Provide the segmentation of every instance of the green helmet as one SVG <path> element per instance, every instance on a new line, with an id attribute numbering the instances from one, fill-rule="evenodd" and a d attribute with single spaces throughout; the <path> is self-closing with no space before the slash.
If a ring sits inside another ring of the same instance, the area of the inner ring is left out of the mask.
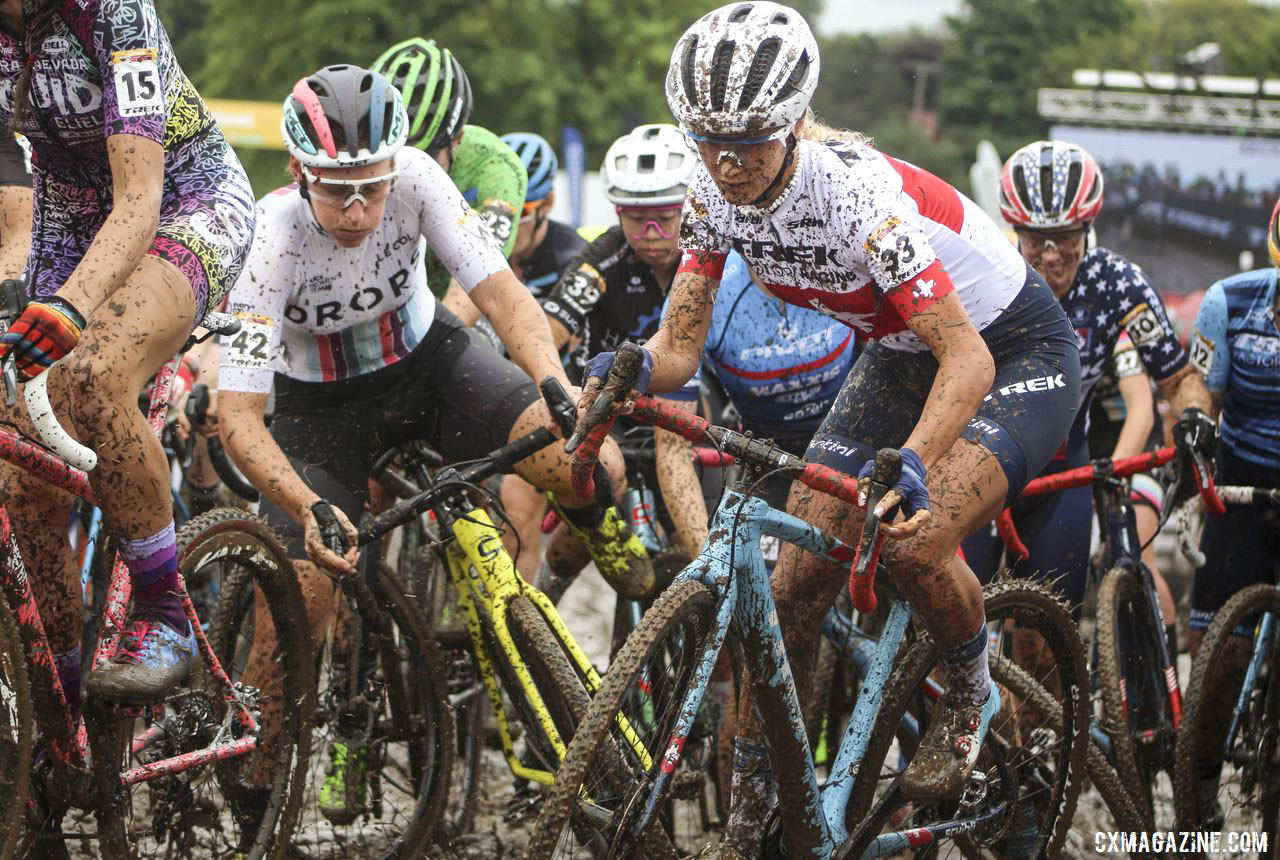
<path id="1" fill-rule="evenodd" d="M 468 79 L 456 57 L 447 49 L 440 48 L 434 41 L 415 37 L 393 46 L 384 52 L 372 65 L 372 70 L 383 75 L 401 92 L 410 122 L 408 144 L 427 151 L 437 150 L 447 146 L 462 130 L 472 111 L 472 93 Z"/>

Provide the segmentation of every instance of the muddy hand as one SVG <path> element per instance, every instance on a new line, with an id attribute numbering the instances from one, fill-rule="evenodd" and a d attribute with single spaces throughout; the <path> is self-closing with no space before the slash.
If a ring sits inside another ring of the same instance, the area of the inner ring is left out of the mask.
<path id="1" fill-rule="evenodd" d="M 344 575 L 354 575 L 356 571 L 358 532 L 341 509 L 320 500 L 311 505 L 304 518 L 305 549 L 310 560 L 325 570 Z"/>

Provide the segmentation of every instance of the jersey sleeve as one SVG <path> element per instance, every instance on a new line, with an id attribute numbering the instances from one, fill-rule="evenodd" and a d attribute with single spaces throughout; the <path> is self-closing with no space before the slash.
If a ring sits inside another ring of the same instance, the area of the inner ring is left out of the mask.
<path id="1" fill-rule="evenodd" d="M 469 205 L 441 167 L 425 153 L 407 148 L 401 151 L 401 173 L 399 180 L 408 185 L 406 198 L 418 214 L 421 233 L 435 254 L 468 293 L 483 280 L 508 267 L 506 260 L 480 215 Z"/>
<path id="2" fill-rule="evenodd" d="M 102 82 L 102 106 L 105 136 L 131 133 L 163 144 L 166 124 L 166 103 L 161 51 L 166 45 L 152 0 L 101 0 L 94 35 L 94 48 Z"/>
<path id="3" fill-rule="evenodd" d="M 1205 377 L 1207 387 L 1214 392 L 1224 391 L 1228 384 L 1230 372 L 1230 352 L 1227 336 L 1228 311 L 1224 287 L 1220 282 L 1211 286 L 1207 291 L 1197 314 L 1191 338 L 1190 361 Z"/>
<path id="4" fill-rule="evenodd" d="M 716 216 L 719 210 L 727 206 L 715 188 L 705 168 L 699 167 L 692 184 L 687 192 L 682 214 L 680 241 L 681 259 L 676 273 L 691 272 L 704 275 L 716 281 L 720 280 L 726 259 L 731 246 L 728 235 L 720 224 L 721 219 Z"/>
<path id="5" fill-rule="evenodd" d="M 1120 287 L 1123 316 L 1120 324 L 1136 349 L 1149 375 L 1156 380 L 1166 379 L 1186 365 L 1187 358 L 1158 293 L 1142 270 L 1128 261 L 1114 258 L 1114 264 L 1120 268 L 1115 281 Z"/>
<path id="6" fill-rule="evenodd" d="M 850 250 L 869 271 L 876 288 L 905 322 L 954 291 L 954 285 L 918 223 L 919 215 L 906 203 L 900 190 L 895 190 L 888 180 L 889 168 L 885 167 L 886 187 L 880 188 L 870 185 L 862 190 L 863 204 L 844 207 L 852 240 Z"/>
<path id="7" fill-rule="evenodd" d="M 550 317 L 560 322 L 575 338 L 584 331 L 589 317 L 600 301 L 606 289 L 605 279 L 589 260 L 580 255 L 566 270 L 548 297 L 542 300 L 543 309 Z"/>
<path id="8" fill-rule="evenodd" d="M 1127 332 L 1121 332 L 1111 356 L 1112 368 L 1115 379 L 1120 380 L 1145 373 L 1145 368 L 1140 357 Z"/>
<path id="9" fill-rule="evenodd" d="M 489 149 L 490 153 L 485 159 L 475 185 L 477 192 L 475 207 L 486 228 L 502 248 L 503 257 L 509 258 L 514 249 L 517 237 L 518 221 L 526 197 L 528 178 L 527 171 L 513 150 L 498 138 Z"/>
<path id="10" fill-rule="evenodd" d="M 270 393 L 276 368 L 283 367 L 282 346 L 282 328 L 286 321 L 284 315 L 292 282 L 292 253 L 279 253 L 278 249 L 296 247 L 296 237 L 285 236 L 271 223 L 273 219 L 264 210 L 273 198 L 258 206 L 257 228 L 243 271 L 228 295 L 226 310 L 241 322 L 241 331 L 235 335 L 220 338 L 219 388 L 223 390 L 256 393 Z"/>

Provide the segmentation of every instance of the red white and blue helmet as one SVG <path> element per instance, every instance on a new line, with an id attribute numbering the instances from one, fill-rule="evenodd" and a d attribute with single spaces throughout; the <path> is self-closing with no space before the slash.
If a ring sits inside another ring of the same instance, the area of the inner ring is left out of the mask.
<path id="1" fill-rule="evenodd" d="M 1087 224 L 1097 217 L 1102 207 L 1104 185 L 1102 171 L 1091 155 L 1080 146 L 1068 142 L 1043 140 L 1029 144 L 1016 151 L 1004 164 L 999 192 L 999 204 L 1003 217 L 1012 225 L 1033 230 L 1050 230 Z"/>
<path id="2" fill-rule="evenodd" d="M 1276 267 L 1280 267 L 1280 200 L 1278 200 L 1271 214 L 1268 230 L 1268 249 L 1270 258 L 1272 262 Z"/>
<path id="3" fill-rule="evenodd" d="M 298 81 L 285 101 L 281 129 L 289 152 L 306 166 L 314 168 L 353 167 L 390 160 L 406 142 L 408 123 L 401 95 L 382 75 L 354 65 L 332 65 Z"/>

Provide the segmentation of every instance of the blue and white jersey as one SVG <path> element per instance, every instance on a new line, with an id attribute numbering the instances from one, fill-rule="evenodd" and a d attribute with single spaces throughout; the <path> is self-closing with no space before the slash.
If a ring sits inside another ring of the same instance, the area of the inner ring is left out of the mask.
<path id="1" fill-rule="evenodd" d="M 1081 375 L 1081 407 L 1067 443 L 1083 444 L 1088 424 L 1088 407 L 1094 390 L 1107 368 L 1122 333 L 1126 333 L 1152 380 L 1166 379 L 1186 366 L 1187 358 L 1158 294 L 1142 269 L 1115 253 L 1103 248 L 1094 248 L 1085 253 L 1071 289 L 1059 299 L 1076 333 L 1080 351 Z"/>
<path id="2" fill-rule="evenodd" d="M 1224 397 L 1219 425 L 1223 447 L 1234 456 L 1274 471 L 1280 471 L 1280 332 L 1277 328 L 1275 309 L 1278 269 L 1268 268 L 1245 272 L 1217 282 L 1208 289 L 1196 319 L 1191 342 L 1191 361 L 1206 377 L 1208 388 Z"/>
<path id="3" fill-rule="evenodd" d="M 703 353 L 742 418 L 744 426 L 757 435 L 777 439 L 806 439 L 815 433 L 839 391 L 856 357 L 856 336 L 854 330 L 820 311 L 788 305 L 756 288 L 743 258 L 735 252 L 728 257 L 715 302 Z"/>

